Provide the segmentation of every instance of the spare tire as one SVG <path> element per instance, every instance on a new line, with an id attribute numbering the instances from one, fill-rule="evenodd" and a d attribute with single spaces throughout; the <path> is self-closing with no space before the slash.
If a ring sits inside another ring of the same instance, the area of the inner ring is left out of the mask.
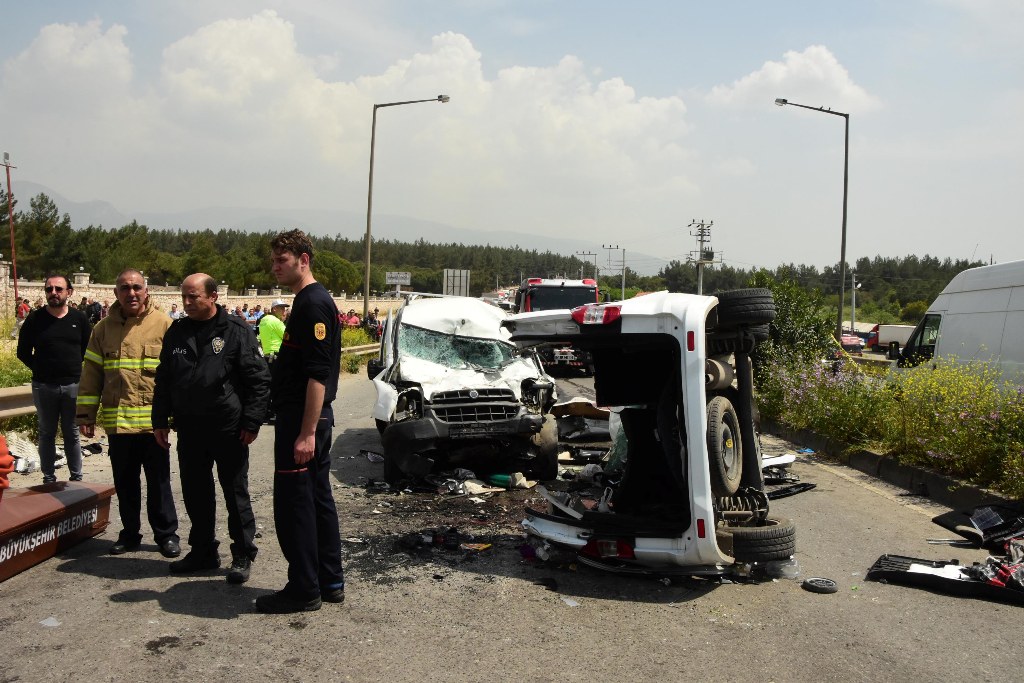
<path id="1" fill-rule="evenodd" d="M 770 290 L 766 288 L 750 288 L 725 291 L 715 294 L 719 301 L 717 309 L 719 327 L 731 328 L 735 327 L 767 324 L 774 320 L 776 313 L 773 296 Z"/>
<path id="2" fill-rule="evenodd" d="M 770 517 L 765 519 L 765 525 L 753 527 L 728 527 L 733 539 L 733 556 L 738 562 L 762 562 L 787 559 L 795 553 L 795 538 L 796 532 L 795 523 L 789 519 Z"/>

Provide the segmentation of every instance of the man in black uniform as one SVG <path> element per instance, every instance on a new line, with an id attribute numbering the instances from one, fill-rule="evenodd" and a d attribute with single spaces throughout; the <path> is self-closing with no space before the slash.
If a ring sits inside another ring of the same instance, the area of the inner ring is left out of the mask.
<path id="1" fill-rule="evenodd" d="M 30 313 L 22 328 L 17 344 L 17 356 L 32 372 L 32 392 L 37 414 L 39 431 L 39 452 L 44 484 L 55 482 L 56 436 L 59 419 L 63 437 L 63 444 L 71 481 L 82 481 L 82 455 L 75 415 L 82 361 L 90 337 L 91 329 L 85 314 L 67 304 L 74 291 L 66 276 L 51 274 L 45 278 L 46 307 Z"/>
<path id="2" fill-rule="evenodd" d="M 192 524 L 188 540 L 191 550 L 185 557 L 169 565 L 170 573 L 185 573 L 213 569 L 221 566 L 215 531 L 215 494 L 211 467 L 215 464 L 228 511 L 228 525 L 233 561 L 226 579 L 231 583 L 244 583 L 250 576 L 252 560 L 256 558 L 255 523 L 248 488 L 249 445 L 256 437 L 265 416 L 269 398 L 270 376 L 249 325 L 217 306 L 217 283 L 208 275 L 199 272 L 185 279 L 181 287 L 183 306 L 187 317 L 175 321 L 165 333 L 156 379 L 152 413 L 155 440 L 162 448 L 169 449 L 169 431 L 172 426 L 178 434 L 178 457 L 184 503 Z"/>
<path id="3" fill-rule="evenodd" d="M 331 404 L 336 395 L 340 366 L 341 333 L 338 310 L 327 290 L 315 280 L 310 269 L 313 252 L 311 242 L 302 231 L 295 230 L 279 234 L 271 243 L 274 277 L 295 293 L 282 345 L 272 369 L 273 410 L 276 414 L 275 443 L 274 513 L 278 539 L 288 564 L 288 583 L 281 591 L 256 598 L 256 609 L 266 613 L 286 613 L 318 610 L 323 602 L 342 603 L 344 591 L 339 522 L 330 482 L 330 449 L 334 422 Z"/>

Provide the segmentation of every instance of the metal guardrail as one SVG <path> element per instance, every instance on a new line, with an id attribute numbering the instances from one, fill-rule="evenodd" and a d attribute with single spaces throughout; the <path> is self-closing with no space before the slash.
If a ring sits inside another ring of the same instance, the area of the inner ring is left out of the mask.
<path id="1" fill-rule="evenodd" d="M 26 415 L 35 414 L 35 409 L 31 385 L 27 384 L 22 386 L 0 388 L 0 419 L 4 419 Z"/>
<path id="2" fill-rule="evenodd" d="M 372 344 L 347 347 L 342 347 L 342 354 L 355 355 L 366 355 L 376 353 L 379 349 L 379 344 L 376 343 Z"/>

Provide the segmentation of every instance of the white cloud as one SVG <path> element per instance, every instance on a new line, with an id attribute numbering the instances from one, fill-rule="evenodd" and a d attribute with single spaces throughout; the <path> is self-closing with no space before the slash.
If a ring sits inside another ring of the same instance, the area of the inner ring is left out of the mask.
<path id="1" fill-rule="evenodd" d="M 782 62 L 768 61 L 759 69 L 727 85 L 715 86 L 705 99 L 711 104 L 725 107 L 762 108 L 779 96 L 813 106 L 828 106 L 836 110 L 866 112 L 881 107 L 881 102 L 852 80 L 848 71 L 825 46 L 815 45 L 807 48 L 802 52 L 789 51 L 784 54 Z"/>
<path id="2" fill-rule="evenodd" d="M 428 49 L 395 61 L 383 71 L 350 80 L 329 80 L 322 75 L 321 58 L 303 53 L 293 24 L 270 9 L 247 18 L 214 20 L 164 48 L 159 81 L 133 84 L 132 56 L 124 44 L 125 29 L 117 25 L 104 31 L 99 23 L 47 27 L 27 50 L 6 64 L 0 94 L 6 102 L 17 89 L 48 91 L 72 81 L 80 96 L 53 110 L 53 128 L 73 131 L 77 145 L 61 144 L 38 132 L 29 146 L 37 160 L 31 177 L 57 188 L 74 186 L 73 199 L 105 198 L 124 209 L 168 210 L 212 205 L 305 206 L 359 210 L 364 204 L 372 104 L 451 95 L 451 102 L 382 109 L 378 114 L 376 210 L 442 221 L 464 227 L 542 231 L 557 226 L 636 223 L 639 208 L 698 191 L 685 104 L 680 97 L 642 98 L 623 78 L 598 79 L 591 68 L 570 54 L 551 66 L 511 67 L 485 78 L 482 55 L 465 35 L 449 32 L 434 36 Z M 14 125 L 29 136 L 35 112 L 28 107 L 14 112 Z M 81 114 L 99 106 L 109 113 L 101 123 Z"/>
<path id="3" fill-rule="evenodd" d="M 82 25 L 66 25 L 54 24 L 43 27 L 28 49 L 4 65 L 4 89 L 19 97 L 45 100 L 58 96 L 71 102 L 74 98 L 86 96 L 89 100 L 123 94 L 131 79 L 133 73 L 129 52 L 124 42 L 127 29 L 117 24 L 103 32 L 99 20 Z"/>

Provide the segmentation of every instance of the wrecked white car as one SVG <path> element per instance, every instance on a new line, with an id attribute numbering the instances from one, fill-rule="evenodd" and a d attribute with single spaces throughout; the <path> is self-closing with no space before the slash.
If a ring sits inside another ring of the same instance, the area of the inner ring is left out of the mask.
<path id="1" fill-rule="evenodd" d="M 583 563 L 618 571 L 721 575 L 741 564 L 787 560 L 795 550 L 795 527 L 791 521 L 770 516 L 762 478 L 760 449 L 754 423 L 753 382 L 749 353 L 767 334 L 776 309 L 768 289 L 751 289 L 706 296 L 660 292 L 617 303 L 588 305 L 570 310 L 517 314 L 505 322 L 519 345 L 564 341 L 593 354 L 597 405 L 614 407 L 625 435 L 627 452 L 624 475 L 605 489 L 599 504 L 588 506 L 571 494 L 543 492 L 547 509 L 528 509 L 523 525 L 533 546 L 548 551 L 554 547 L 571 550 Z"/>
<path id="2" fill-rule="evenodd" d="M 385 479 L 390 483 L 426 476 L 437 462 L 455 466 L 470 465 L 478 471 L 531 471 L 539 480 L 557 477 L 557 426 L 547 412 L 556 399 L 555 383 L 545 372 L 532 351 L 522 351 L 509 341 L 509 331 L 500 326 L 507 313 L 478 299 L 464 297 L 414 298 L 387 318 L 382 331 L 379 357 L 370 361 L 368 371 L 378 394 L 373 414 L 383 442 Z"/>

